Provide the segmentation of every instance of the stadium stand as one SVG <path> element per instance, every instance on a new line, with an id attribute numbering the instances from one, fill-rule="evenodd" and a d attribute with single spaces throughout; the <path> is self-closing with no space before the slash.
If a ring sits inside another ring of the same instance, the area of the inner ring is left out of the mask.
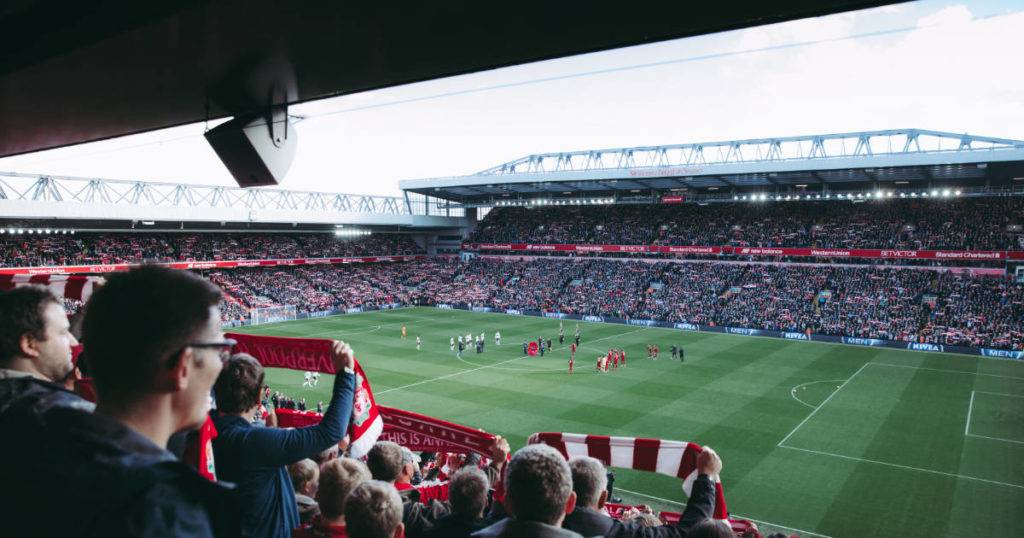
<path id="1" fill-rule="evenodd" d="M 96 264 L 187 261 L 337 257 L 418 254 L 424 253 L 408 236 L 390 235 L 372 235 L 349 240 L 340 239 L 329 233 L 307 234 L 238 234 L 221 233 L 201 234 L 121 233 L 112 232 L 51 235 L 0 235 L 0 267 L 27 267 Z"/>
<path id="2" fill-rule="evenodd" d="M 805 201 L 790 203 L 749 203 L 548 207 L 539 210 L 518 207 L 494 208 L 477 227 L 468 242 L 493 243 L 505 242 L 599 244 L 722 245 L 776 247 L 943 249 L 982 250 L 1019 249 L 1024 245 L 1024 231 L 1010 232 L 1007 225 L 1024 223 L 1024 199 L 1012 197 L 946 200 L 902 199 L 860 203 Z"/>
<path id="3" fill-rule="evenodd" d="M 468 263 L 447 259 L 405 263 L 264 269 L 252 268 L 211 273 L 209 278 L 223 289 L 229 301 L 248 307 L 294 304 L 306 312 L 354 307 L 374 308 L 384 304 L 446 304 L 468 307 L 510 308 L 772 330 L 1018 350 L 1024 345 L 1024 285 L 1005 277 L 905 268 L 747 263 L 617 261 L 596 259 L 543 258 L 520 260 L 479 256 Z"/>

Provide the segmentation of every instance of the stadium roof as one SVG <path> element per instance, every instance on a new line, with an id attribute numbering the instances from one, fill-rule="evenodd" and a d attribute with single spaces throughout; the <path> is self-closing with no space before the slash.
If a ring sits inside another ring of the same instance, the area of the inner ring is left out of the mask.
<path id="1" fill-rule="evenodd" d="M 529 0 L 499 4 L 469 0 L 447 0 L 440 2 L 285 2 L 274 0 L 118 0 L 100 2 L 49 0 L 10 0 L 0 3 L 0 154 L 7 156 L 241 114 L 265 111 L 270 104 L 294 103 L 546 59 L 889 4 L 895 0 L 779 0 L 771 2 L 665 2 L 639 6 Z"/>
<path id="2" fill-rule="evenodd" d="M 245 188 L 158 182 L 113 180 L 0 172 L 0 226 L 7 221 L 47 220 L 68 223 L 77 222 L 76 226 L 109 227 L 143 221 L 156 228 L 189 224 L 193 227 L 206 223 L 237 228 L 253 227 L 272 228 L 278 225 L 322 229 L 340 225 L 422 230 L 457 227 L 462 224 L 462 209 L 452 210 L 427 197 L 399 197 L 299 191 L 273 188 Z"/>
<path id="3" fill-rule="evenodd" d="M 836 191 L 885 187 L 906 188 L 945 186 L 993 188 L 1002 185 L 1019 185 L 1024 178 L 1024 141 L 915 129 L 874 131 L 625 148 L 601 149 L 531 155 L 466 176 L 405 180 L 399 186 L 407 192 L 418 193 L 467 205 L 494 205 L 497 201 L 536 198 L 579 198 L 680 193 L 717 196 L 747 192 L 788 192 L 798 188 L 814 191 Z"/>

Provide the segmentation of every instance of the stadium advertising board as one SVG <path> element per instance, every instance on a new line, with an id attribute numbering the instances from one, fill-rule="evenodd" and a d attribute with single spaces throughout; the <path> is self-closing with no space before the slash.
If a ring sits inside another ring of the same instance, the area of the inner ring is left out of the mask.
<path id="1" fill-rule="evenodd" d="M 699 331 L 700 329 L 699 325 L 694 324 L 690 323 L 674 323 L 673 328 L 684 330 L 695 331 Z"/>
<path id="2" fill-rule="evenodd" d="M 169 262 L 152 264 L 178 269 L 189 270 L 212 269 L 229 269 L 243 267 L 287 266 L 385 262 L 408 261 L 426 259 L 425 255 L 407 255 L 403 256 L 390 256 L 335 258 L 297 259 L 193 261 L 185 262 Z M 142 264 L 97 264 L 91 265 L 36 267 L 0 268 L 0 274 L 98 274 L 125 271 Z"/>
<path id="3" fill-rule="evenodd" d="M 804 333 L 796 332 L 783 332 L 781 334 L 782 338 L 788 339 L 801 340 L 811 340 L 810 336 Z"/>
<path id="4" fill-rule="evenodd" d="M 940 344 L 924 343 L 917 343 L 913 342 L 907 344 L 906 348 L 910 350 L 919 351 L 940 352 L 944 351 L 944 346 Z"/>
<path id="5" fill-rule="evenodd" d="M 523 315 L 523 312 L 517 309 L 507 309 L 506 308 L 505 313 L 511 315 Z"/>
<path id="6" fill-rule="evenodd" d="M 1024 351 L 1016 351 L 985 348 L 981 348 L 980 351 L 982 356 L 1018 360 L 1024 359 Z"/>
<path id="7" fill-rule="evenodd" d="M 617 245 L 595 244 L 537 244 L 515 243 L 475 243 L 462 245 L 465 250 L 479 250 L 555 252 L 608 253 L 624 252 L 633 253 L 711 255 L 729 254 L 739 256 L 775 257 L 781 256 L 794 257 L 908 259 L 996 261 L 1010 259 L 1024 259 L 1024 252 L 1010 251 L 913 250 L 875 249 L 845 249 L 713 246 L 689 245 L 670 246 L 664 245 Z"/>

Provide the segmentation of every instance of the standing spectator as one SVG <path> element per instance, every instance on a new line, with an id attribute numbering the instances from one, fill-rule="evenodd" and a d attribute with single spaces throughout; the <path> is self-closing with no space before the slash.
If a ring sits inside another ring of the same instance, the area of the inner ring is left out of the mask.
<path id="1" fill-rule="evenodd" d="M 321 471 L 320 485 L 316 496 L 320 509 L 320 515 L 315 518 L 312 523 L 294 532 L 292 538 L 345 538 L 347 534 L 344 516 L 347 498 L 352 491 L 362 483 L 371 479 L 370 472 L 362 462 L 350 458 L 332 459 L 324 464 Z"/>
<path id="2" fill-rule="evenodd" d="M 61 301 L 46 287 L 31 285 L 0 293 L 0 424 L 4 431 L 12 431 L 16 420 L 21 429 L 39 421 L 38 415 L 55 406 L 72 407 L 91 412 L 94 406 L 59 385 L 73 370 L 71 347 L 78 343 L 70 331 L 70 325 Z"/>
<path id="3" fill-rule="evenodd" d="M 367 455 L 367 465 L 374 479 L 390 484 L 399 492 L 402 503 L 402 519 L 405 531 L 410 536 L 419 536 L 424 532 L 430 529 L 437 520 L 449 513 L 449 508 L 446 504 L 433 499 L 427 504 L 420 503 L 419 492 L 410 486 L 401 486 L 396 483 L 410 466 L 415 468 L 415 464 L 406 464 L 403 452 L 404 448 L 394 442 L 386 441 L 378 441 L 370 450 Z"/>
<path id="4" fill-rule="evenodd" d="M 259 391 L 264 379 L 263 368 L 252 356 L 237 353 L 228 360 L 214 388 L 217 404 L 214 422 L 219 434 L 213 444 L 220 478 L 237 484 L 243 508 L 243 527 L 250 535 L 264 537 L 287 537 L 299 524 L 299 516 L 292 485 L 285 466 L 301 459 L 312 457 L 339 442 L 345 434 L 352 411 L 355 378 L 353 352 L 346 343 L 334 341 L 330 359 L 338 374 L 335 378 L 332 397 L 326 413 L 319 424 L 302 428 L 286 429 L 255 427 L 248 420 L 259 403 Z"/>
<path id="5" fill-rule="evenodd" d="M 402 538 L 404 534 L 404 526 L 402 522 L 403 509 L 401 500 L 396 490 L 388 483 L 375 480 L 371 480 L 362 483 L 351 493 L 346 501 L 345 512 L 345 519 L 348 536 L 352 538 Z"/>
<path id="6" fill-rule="evenodd" d="M 474 532 L 482 529 L 494 522 L 484 519 L 484 511 L 487 506 L 489 487 L 489 482 L 486 475 L 480 470 L 474 467 L 464 467 L 456 472 L 449 483 L 449 500 L 451 507 L 451 513 L 437 521 L 433 529 L 424 534 L 424 538 L 467 538 Z"/>
<path id="7" fill-rule="evenodd" d="M 620 538 L 676 538 L 685 536 L 688 529 L 713 515 L 716 489 L 710 477 L 721 471 L 720 457 L 711 449 L 706 446 L 699 456 L 697 462 L 699 473 L 684 511 L 677 525 L 660 525 L 652 527 L 639 522 L 622 521 L 613 519 L 601 511 L 607 498 L 607 471 L 599 460 L 586 456 L 571 458 L 568 463 L 572 474 L 573 490 L 576 494 L 577 504 L 575 510 L 566 517 L 561 526 L 584 535 L 595 535 Z"/>
<path id="8" fill-rule="evenodd" d="M 575 509 L 576 495 L 572 490 L 572 478 L 568 464 L 559 452 L 550 446 L 538 444 L 527 446 L 517 451 L 508 464 L 505 505 L 511 516 L 472 534 L 473 537 L 488 538 L 515 538 L 522 537 L 551 538 L 573 538 L 582 536 L 575 532 L 560 528 L 564 517 Z"/>
<path id="9" fill-rule="evenodd" d="M 239 536 L 237 509 L 229 489 L 204 478 L 165 449 L 172 434 L 201 426 L 209 409 L 209 393 L 222 367 L 223 357 L 232 344 L 220 331 L 219 290 L 204 279 L 187 272 L 149 266 L 112 276 L 107 284 L 93 295 L 83 324 L 83 339 L 89 347 L 90 366 L 99 397 L 94 415 L 65 409 L 48 417 L 52 435 L 41 442 L 33 458 L 19 462 L 47 492 L 40 496 L 25 488 L 3 505 L 19 511 L 17 518 L 5 518 L 5 533 L 17 536 Z M 53 506 L 60 506 L 60 517 L 53 517 Z M 31 528 L 18 531 L 19 521 Z"/>
<path id="10" fill-rule="evenodd" d="M 321 512 L 315 499 L 319 485 L 320 475 L 319 467 L 315 461 L 307 458 L 294 463 L 288 466 L 288 470 L 295 494 L 296 501 L 301 523 L 308 524 Z"/>

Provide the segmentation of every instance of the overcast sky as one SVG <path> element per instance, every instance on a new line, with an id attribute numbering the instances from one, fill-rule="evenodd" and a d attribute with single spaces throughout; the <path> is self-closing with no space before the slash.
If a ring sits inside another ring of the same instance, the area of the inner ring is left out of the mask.
<path id="1" fill-rule="evenodd" d="M 309 117 L 297 125 L 298 151 L 283 188 L 369 194 L 399 194 L 398 180 L 468 174 L 532 153 L 897 128 L 918 128 L 1024 139 L 1024 0 L 971 2 L 925 1 L 554 60 L 325 100 L 293 107 L 291 112 Z M 235 184 L 202 136 L 204 126 L 200 124 L 0 160 L 0 171 L 231 185 Z"/>

